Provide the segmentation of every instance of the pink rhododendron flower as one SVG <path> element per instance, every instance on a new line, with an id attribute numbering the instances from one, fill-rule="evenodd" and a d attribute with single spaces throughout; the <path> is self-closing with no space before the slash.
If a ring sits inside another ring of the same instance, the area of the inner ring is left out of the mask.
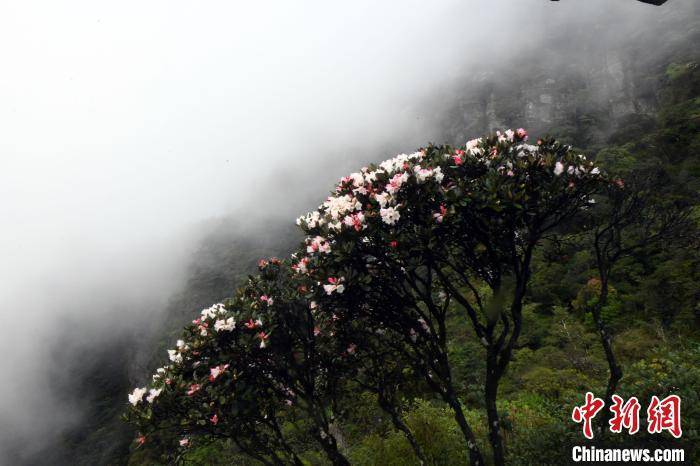
<path id="1" fill-rule="evenodd" d="M 251 318 L 245 325 L 246 328 L 250 329 L 254 329 L 261 325 L 261 321 L 259 319 L 255 321 Z"/>
<path id="2" fill-rule="evenodd" d="M 523 140 L 527 140 L 528 136 L 527 132 L 526 130 L 522 128 L 518 128 L 516 131 L 516 134 L 518 138 Z"/>
<path id="3" fill-rule="evenodd" d="M 225 370 L 229 367 L 229 364 L 224 364 L 210 368 L 210 375 L 208 379 L 209 379 L 210 382 L 216 381 L 214 380 L 226 371 Z"/>
<path id="4" fill-rule="evenodd" d="M 184 438 L 180 440 L 179 443 L 180 446 L 185 447 L 189 445 L 189 440 L 190 439 Z"/>
<path id="5" fill-rule="evenodd" d="M 309 258 L 305 257 L 304 257 L 297 263 L 291 266 L 291 267 L 295 272 L 300 273 L 307 273 L 308 271 Z"/>
<path id="6" fill-rule="evenodd" d="M 442 223 L 443 219 L 447 212 L 446 206 L 441 204 L 440 206 L 440 210 L 438 213 L 434 213 L 433 216 L 435 219 L 437 223 Z"/>
<path id="7" fill-rule="evenodd" d="M 261 296 L 260 297 L 260 301 L 265 303 L 268 305 L 272 305 L 274 301 L 273 302 L 273 298 L 266 296 L 268 295 L 263 295 Z"/>
<path id="8" fill-rule="evenodd" d="M 261 340 L 260 347 L 261 348 L 265 348 L 266 346 L 266 342 L 269 337 L 269 334 L 267 334 L 263 331 L 260 331 L 257 336 Z"/>
<path id="9" fill-rule="evenodd" d="M 325 238 L 319 236 L 314 237 L 316 238 L 311 239 L 307 247 L 307 252 L 310 253 L 320 252 L 323 253 L 329 253 L 331 250 L 330 245 Z"/>
<path id="10" fill-rule="evenodd" d="M 210 421 L 213 425 L 217 425 L 218 423 L 218 418 L 217 414 L 214 414 L 214 415 L 210 417 Z"/>
<path id="11" fill-rule="evenodd" d="M 356 231 L 360 231 L 365 228 L 364 222 L 366 218 L 362 212 L 359 212 L 346 216 L 344 220 L 344 224 L 355 229 Z"/>
<path id="12" fill-rule="evenodd" d="M 344 290 L 344 286 L 342 283 L 344 280 L 344 278 L 340 278 L 328 277 L 328 284 L 322 286 L 328 296 L 335 292 L 342 294 Z"/>
<path id="13" fill-rule="evenodd" d="M 191 384 L 187 393 L 188 396 L 191 396 L 198 392 L 201 388 L 201 385 L 199 384 Z"/>
<path id="14" fill-rule="evenodd" d="M 421 318 L 419 318 L 418 321 L 423 329 L 424 330 L 429 333 L 430 332 L 430 328 L 425 319 Z"/>
<path id="15" fill-rule="evenodd" d="M 400 173 L 393 176 L 389 183 L 385 188 L 387 192 L 391 194 L 395 194 L 401 188 L 402 184 L 408 180 L 408 175 L 405 173 Z"/>

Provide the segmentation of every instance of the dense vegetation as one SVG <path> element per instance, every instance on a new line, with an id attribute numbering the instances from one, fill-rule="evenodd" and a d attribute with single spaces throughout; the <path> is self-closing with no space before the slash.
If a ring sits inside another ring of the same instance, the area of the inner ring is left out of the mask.
<path id="1" fill-rule="evenodd" d="M 580 428 L 570 421 L 571 409 L 588 389 L 602 396 L 609 385 L 609 361 L 601 344 L 599 320 L 613 337 L 612 348 L 623 374 L 616 392 L 642 399 L 676 393 L 684 399 L 684 438 L 678 443 L 689 447 L 697 441 L 699 417 L 697 411 L 700 352 L 698 333 L 699 258 L 691 224 L 669 222 L 657 214 L 690 207 L 697 200 L 699 167 L 698 160 L 699 74 L 695 62 L 669 64 L 663 77 L 662 106 L 656 118 L 635 117 L 621 123 L 607 146 L 595 152 L 595 160 L 642 199 L 630 221 L 623 222 L 625 243 L 612 245 L 625 253 L 610 255 L 603 263 L 594 251 L 602 244 L 594 232 L 607 230 L 613 217 L 606 215 L 561 225 L 556 240 L 545 240 L 532 256 L 530 283 L 522 297 L 522 332 L 511 348 L 496 404 L 501 438 L 508 464 L 563 464 L 569 456 L 566 446 L 581 442 Z M 386 367 L 365 366 L 356 385 L 341 387 L 353 400 L 335 405 L 337 383 L 327 383 L 321 397 L 309 396 L 306 404 L 334 402 L 315 406 L 322 412 L 334 412 L 333 419 L 313 419 L 307 410 L 282 416 L 276 447 L 266 453 L 282 452 L 281 461 L 325 462 L 323 439 L 300 434 L 313 431 L 312 426 L 325 428 L 335 441 L 335 449 L 354 464 L 406 464 L 421 456 L 430 464 L 462 464 L 468 461 L 470 451 L 463 439 L 464 425 L 455 420 L 455 409 L 461 410 L 481 452 L 489 451 L 491 420 L 483 387 L 488 384 L 489 345 L 484 345 L 457 305 L 447 303 L 444 315 L 445 340 L 432 350 L 448 358 L 457 406 L 430 385 L 431 377 L 416 377 L 417 367 L 404 348 L 380 355 L 393 363 Z M 229 435 L 223 441 L 210 434 L 207 442 L 183 449 L 167 445 L 160 452 L 147 437 L 142 445 L 136 442 L 130 461 L 134 464 L 152 464 L 164 452 L 198 464 L 250 463 L 242 454 L 247 446 Z M 276 272 L 267 278 L 263 269 L 261 278 L 252 280 L 230 305 L 259 313 L 260 304 L 249 302 L 253 297 L 274 296 L 267 287 L 291 280 L 286 273 Z M 352 351 L 366 351 L 363 361 L 374 361 L 372 352 L 382 352 L 382 346 L 368 334 L 360 347 L 352 347 Z M 499 305 L 498 287 L 488 287 L 487 277 L 480 278 L 493 307 Z M 308 296 L 285 296 L 274 305 L 294 308 Z M 286 403 L 274 389 L 259 399 L 282 404 L 272 412 L 284 411 Z M 639 435 L 634 442 L 664 443 L 671 437 Z M 324 372 L 324 366 L 302 364 L 307 378 Z M 390 306 L 397 296 L 377 295 L 376 305 Z M 601 207 L 616 210 L 614 194 L 603 199 Z M 452 215 L 437 202 L 430 214 Z M 219 364 L 232 373 L 236 358 Z M 630 439 L 619 434 L 607 440 L 619 444 Z M 347 353 L 353 343 L 336 337 Z M 256 342 L 266 341 L 257 331 L 248 335 Z M 283 348 L 295 348 L 303 342 L 285 341 Z M 421 332 L 421 328 L 398 327 L 398 331 Z M 310 325 L 309 321 L 292 323 L 293 328 Z M 187 337 L 202 331 L 194 324 Z M 341 300 L 339 305 L 339 313 L 349 305 Z M 652 232 L 668 230 L 668 238 Z M 340 296 L 351 297 L 350 286 Z M 250 386 L 258 386 L 262 381 L 249 380 Z M 287 266 L 265 264 L 264 269 Z M 395 290 L 381 282 L 388 294 Z M 257 408 L 247 412 L 255 420 Z M 472 305 L 478 292 L 469 295 Z M 442 155 L 451 149 L 436 149 Z M 329 362 L 326 354 L 317 359 Z M 272 444 L 264 439 L 260 446 Z M 253 453 L 264 454 L 262 447 Z"/>

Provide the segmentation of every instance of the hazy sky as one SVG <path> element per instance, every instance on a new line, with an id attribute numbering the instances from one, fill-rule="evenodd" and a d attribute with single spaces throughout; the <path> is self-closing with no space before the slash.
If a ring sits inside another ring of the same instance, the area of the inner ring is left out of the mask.
<path id="1" fill-rule="evenodd" d="M 68 317 L 85 320 L 86 333 L 108 321 L 125 322 L 159 306 L 176 287 L 186 258 L 197 235 L 191 232 L 202 220 L 236 211 L 283 212 L 291 220 L 301 212 L 285 210 L 284 200 L 326 190 L 329 180 L 341 175 L 348 161 L 375 161 L 387 147 L 408 151 L 439 134 L 426 120 L 419 104 L 433 93 L 450 86 L 462 73 L 498 62 L 540 42 L 543 23 L 580 16 L 582 8 L 603 15 L 613 0 L 564 0 L 554 4 L 546 0 L 334 1 L 37 1 L 0 2 L 0 324 L 5 333 L 0 340 L 0 432 L 23 427 L 50 403 L 40 358 L 48 342 L 61 338 L 54 329 Z M 630 12 L 646 16 L 652 7 L 628 0 L 618 0 Z"/>

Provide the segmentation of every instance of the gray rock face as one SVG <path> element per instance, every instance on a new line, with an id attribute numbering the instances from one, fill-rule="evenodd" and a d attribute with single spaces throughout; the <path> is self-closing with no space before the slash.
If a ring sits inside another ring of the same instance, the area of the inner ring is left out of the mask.
<path id="1" fill-rule="evenodd" d="M 678 8 L 665 7 L 659 10 L 659 17 L 653 28 L 635 29 L 628 25 L 626 30 L 620 27 L 618 18 L 610 18 L 608 24 L 599 24 L 593 34 L 587 25 L 576 26 L 545 36 L 541 49 L 523 54 L 527 59 L 514 59 L 496 68 L 475 72 L 463 79 L 455 96 L 441 104 L 448 107 L 440 123 L 445 132 L 445 140 L 458 144 L 483 133 L 510 127 L 525 127 L 535 136 L 551 133 L 568 142 L 583 147 L 594 147 L 605 142 L 629 116 L 653 116 L 658 108 L 659 91 L 666 77 L 667 66 L 676 61 L 683 62 L 699 55 L 692 45 L 700 42 L 700 10 L 690 2 L 677 2 Z"/>

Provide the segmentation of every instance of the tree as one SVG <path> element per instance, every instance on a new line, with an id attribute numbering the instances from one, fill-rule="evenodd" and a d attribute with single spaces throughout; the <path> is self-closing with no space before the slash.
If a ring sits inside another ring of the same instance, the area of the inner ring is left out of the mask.
<path id="1" fill-rule="evenodd" d="M 605 406 L 609 406 L 623 374 L 613 349 L 613 334 L 604 320 L 601 312 L 608 303 L 611 277 L 616 265 L 621 259 L 639 254 L 649 254 L 660 248 L 678 247 L 697 239 L 697 228 L 692 217 L 692 197 L 672 191 L 673 184 L 666 173 L 658 167 L 629 172 L 624 180 L 616 177 L 607 185 L 599 204 L 591 213 L 592 228 L 590 236 L 595 255 L 595 264 L 598 274 L 597 295 L 590 309 L 605 355 L 609 370 L 609 376 L 604 400 Z M 599 422 L 598 431 L 602 434 L 610 418 L 610 410 L 604 410 Z"/>
<path id="2" fill-rule="evenodd" d="M 484 464 L 483 456 L 461 406 L 453 383 L 447 345 L 446 316 L 455 301 L 486 350 L 487 368 L 484 395 L 495 464 L 505 463 L 496 402 L 499 386 L 521 332 L 523 300 L 526 294 L 533 251 L 543 236 L 587 208 L 603 178 L 595 165 L 550 138 L 531 145 L 525 143 L 527 135 L 523 129 L 469 141 L 464 149 L 432 145 L 411 155 L 404 154 L 343 178 L 333 194 L 319 208 L 298 220 L 307 235 L 307 253 L 294 267 L 317 280 L 316 297 L 319 308 L 339 321 L 361 322 L 368 327 L 393 333 L 406 344 L 400 348 L 429 386 L 452 408 L 469 450 L 471 464 Z"/>
<path id="3" fill-rule="evenodd" d="M 179 451 L 181 456 L 192 444 L 209 442 L 213 439 L 231 439 L 241 451 L 265 464 L 303 464 L 283 428 L 283 423 L 289 423 L 315 440 L 334 465 L 349 465 L 331 431 L 332 418 L 331 409 L 338 378 L 344 378 L 335 356 L 324 351 L 315 338 L 316 323 L 303 295 L 305 284 L 297 277 L 292 277 L 288 264 L 273 259 L 260 262 L 260 274 L 252 277 L 233 299 L 205 310 L 186 330 L 183 340 L 178 341 L 177 349 L 169 350 L 171 364 L 158 370 L 150 390 L 137 388 L 130 397 L 129 419 L 137 425 L 141 432 L 139 443 L 151 442 L 159 444 L 167 451 Z M 312 427 L 307 429 L 295 422 L 301 418 Z"/>

